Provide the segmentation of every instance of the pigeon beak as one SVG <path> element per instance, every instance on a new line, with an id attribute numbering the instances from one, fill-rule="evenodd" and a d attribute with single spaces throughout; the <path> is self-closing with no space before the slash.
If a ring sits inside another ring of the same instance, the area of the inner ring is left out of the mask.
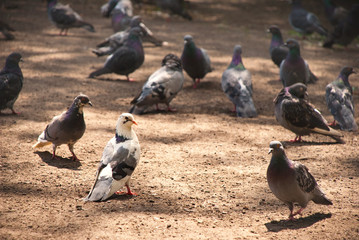
<path id="1" fill-rule="evenodd" d="M 133 124 L 138 125 L 136 121 L 133 120 L 133 122 L 132 120 Z"/>
<path id="2" fill-rule="evenodd" d="M 94 105 L 90 102 L 92 101 L 89 101 L 88 104 L 89 105 L 92 107 Z"/>
<path id="3" fill-rule="evenodd" d="M 24 62 L 24 61 L 21 57 L 20 62 Z"/>
<path id="4" fill-rule="evenodd" d="M 268 154 L 273 153 L 271 152 L 275 149 L 271 148 L 270 148 L 268 152 Z"/>

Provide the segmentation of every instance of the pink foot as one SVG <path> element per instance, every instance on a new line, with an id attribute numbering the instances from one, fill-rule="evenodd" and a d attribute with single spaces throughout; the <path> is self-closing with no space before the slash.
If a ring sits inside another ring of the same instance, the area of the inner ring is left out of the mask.
<path id="1" fill-rule="evenodd" d="M 21 112 L 17 112 L 13 109 L 11 109 L 13 115 L 19 115 L 20 113 Z"/>
<path id="2" fill-rule="evenodd" d="M 295 142 L 293 143 L 298 142 L 302 142 L 301 136 L 296 136 L 295 139 L 291 140 L 289 141 L 291 142 Z"/>
<path id="3" fill-rule="evenodd" d="M 127 191 L 128 192 L 122 191 L 118 191 L 114 194 L 120 195 L 125 194 L 132 196 L 138 196 L 138 194 L 134 192 L 131 191 L 128 185 L 126 185 Z"/>
<path id="4" fill-rule="evenodd" d="M 337 126 L 337 124 L 335 120 L 333 122 L 328 125 L 328 126 L 333 127 Z"/>

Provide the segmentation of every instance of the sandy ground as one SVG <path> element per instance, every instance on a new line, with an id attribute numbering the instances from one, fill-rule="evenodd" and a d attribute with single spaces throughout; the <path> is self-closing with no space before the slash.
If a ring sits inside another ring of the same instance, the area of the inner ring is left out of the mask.
<path id="1" fill-rule="evenodd" d="M 279 71 L 270 59 L 268 50 L 270 37 L 265 30 L 271 24 L 279 24 L 285 37 L 297 37 L 302 47 L 302 54 L 320 81 L 308 87 L 310 100 L 330 122 L 333 118 L 325 106 L 324 91 L 326 84 L 334 80 L 343 65 L 358 66 L 359 47 L 357 42 L 351 44 L 347 50 L 339 47 L 329 50 L 320 46 L 322 40 L 317 34 L 304 41 L 292 32 L 287 19 L 289 7 L 286 1 L 191 1 L 192 23 L 175 16 L 168 21 L 154 12 L 154 8 L 146 5 L 140 10 L 135 10 L 157 37 L 170 43 L 165 47 L 154 47 L 145 43 L 145 61 L 142 67 L 130 76 L 137 80 L 128 83 L 123 76 L 111 74 L 99 80 L 86 78 L 89 73 L 103 64 L 105 58 L 98 58 L 89 51 L 111 33 L 110 20 L 101 17 L 99 11 L 102 0 L 72 1 L 71 6 L 96 27 L 96 34 L 80 29 L 70 30 L 68 37 L 58 37 L 58 31 L 48 20 L 44 1 L 13 0 L 18 8 L 7 10 L 4 16 L 17 29 L 15 41 L 0 41 L 0 61 L 2 67 L 7 55 L 14 51 L 20 52 L 25 62 L 21 64 L 24 76 L 24 87 L 14 108 L 22 114 L 14 117 L 7 109 L 0 117 L 0 156 L 1 170 L 0 239 L 264 239 L 359 239 L 358 172 L 359 168 L 358 133 L 343 132 L 346 144 L 335 144 L 331 138 L 316 135 L 305 137 L 306 142 L 297 145 L 288 142 L 295 135 L 278 125 L 274 117 L 273 99 L 280 90 Z M 142 148 L 141 161 L 134 173 L 131 184 L 132 190 L 138 193 L 137 197 L 119 196 L 105 202 L 85 204 L 82 200 L 90 189 L 104 146 L 113 135 L 118 116 L 130 108 L 130 103 L 150 74 L 158 68 L 164 55 L 171 52 L 180 56 L 183 48 L 183 37 L 190 33 L 198 45 L 208 50 L 215 70 L 206 76 L 197 89 L 192 89 L 192 81 L 187 75 L 183 89 L 171 104 L 179 111 L 175 113 L 155 112 L 135 117 L 139 124 L 136 130 Z M 334 205 L 322 206 L 311 202 L 300 219 L 294 222 L 285 222 L 289 213 L 289 209 L 270 192 L 266 179 L 266 170 L 269 163 L 268 146 L 273 139 L 285 142 L 287 155 L 292 159 L 301 161 L 308 167 Z M 73 162 L 66 146 L 58 147 L 59 160 L 51 160 L 52 146 L 33 152 L 31 147 L 52 117 L 64 111 L 80 92 L 87 94 L 95 106 L 85 109 L 86 133 L 75 146 L 75 151 L 81 162 Z M 220 88 L 221 75 L 230 62 L 234 44 L 242 44 L 244 65 L 251 71 L 254 85 L 254 101 L 260 116 L 252 119 L 238 119 L 229 110 L 233 107 Z M 320 3 L 305 4 L 320 17 L 325 25 L 330 28 Z M 359 88 L 358 75 L 352 75 L 352 85 Z M 355 102 L 359 101 L 355 94 Z"/>

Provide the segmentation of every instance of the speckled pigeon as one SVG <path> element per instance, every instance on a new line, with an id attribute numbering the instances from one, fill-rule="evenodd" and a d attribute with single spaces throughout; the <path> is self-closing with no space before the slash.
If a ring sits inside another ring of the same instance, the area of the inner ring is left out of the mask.
<path id="1" fill-rule="evenodd" d="M 303 211 L 311 200 L 316 204 L 327 205 L 333 205 L 333 203 L 326 197 L 324 192 L 319 187 L 316 181 L 305 165 L 291 160 L 287 157 L 282 144 L 278 141 L 272 141 L 270 144 L 270 148 L 269 153 L 272 153 L 271 160 L 267 170 L 267 181 L 271 190 L 276 197 L 287 205 L 288 205 L 290 211 L 289 220 L 294 220 L 294 215 L 301 215 Z M 298 203 L 300 205 L 300 209 L 293 213 L 294 203 Z"/>
<path id="2" fill-rule="evenodd" d="M 185 8 L 185 1 L 183 0 L 156 0 L 157 6 L 161 8 L 163 10 L 169 10 L 171 14 L 175 14 L 180 16 L 186 19 L 191 21 L 192 19 L 192 18 L 189 14 Z"/>
<path id="3" fill-rule="evenodd" d="M 56 158 L 55 152 L 57 147 L 63 144 L 67 144 L 69 149 L 72 154 L 72 160 L 78 160 L 73 150 L 75 144 L 83 135 L 85 131 L 86 127 L 83 114 L 83 106 L 88 105 L 93 106 L 89 99 L 87 95 L 79 94 L 74 100 L 72 104 L 68 109 L 61 114 L 54 117 L 51 122 L 47 125 L 44 131 L 40 134 L 38 138 L 38 142 L 32 148 L 40 148 L 49 144 L 53 144 L 53 152 L 52 159 Z"/>
<path id="4" fill-rule="evenodd" d="M 111 139 L 109 141 L 104 149 L 101 160 L 96 175 L 96 179 L 94 184 L 88 195 L 83 201 L 104 201 L 111 197 L 113 194 L 118 192 L 122 187 L 126 186 L 128 195 L 138 195 L 130 190 L 129 183 L 132 174 L 140 160 L 140 145 L 136 134 L 132 128 L 133 124 L 137 125 L 132 114 L 128 113 L 123 113 L 119 118 L 117 123 L 115 136 Z"/>
<path id="5" fill-rule="evenodd" d="M 60 3 L 57 2 L 57 0 L 47 0 L 47 7 L 48 15 L 52 23 L 53 22 L 56 26 L 56 27 L 61 29 L 59 35 L 63 35 L 62 34 L 64 30 L 64 35 L 67 35 L 68 29 L 71 28 L 83 28 L 91 32 L 95 32 L 95 30 L 93 26 L 89 23 L 84 21 L 83 20 L 80 15 L 73 10 L 69 5 L 64 5 Z"/>
<path id="6" fill-rule="evenodd" d="M 12 32 L 16 31 L 5 22 L 0 20 L 0 31 L 4 36 L 6 39 L 7 40 L 11 40 L 15 39 L 14 35 L 11 33 L 9 32 Z"/>
<path id="7" fill-rule="evenodd" d="M 181 60 L 177 56 L 173 54 L 167 54 L 162 61 L 162 67 L 156 71 L 152 74 L 144 85 L 143 84 L 142 90 L 139 95 L 132 100 L 133 107 L 131 108 L 130 113 L 135 112 L 140 114 L 144 112 L 149 106 L 156 104 L 157 109 L 158 111 L 158 104 L 163 103 L 167 105 L 167 111 L 174 111 L 174 109 L 171 109 L 169 105 L 172 100 L 182 89 L 184 81 L 184 76 L 183 76 Z"/>
<path id="8" fill-rule="evenodd" d="M 354 114 L 354 106 L 352 94 L 353 90 L 349 82 L 349 75 L 355 72 L 352 67 L 343 67 L 339 75 L 336 80 L 326 86 L 326 101 L 328 108 L 334 117 L 334 121 L 332 125 L 335 125 L 335 121 L 337 121 L 341 129 L 342 130 L 353 131 L 357 131 L 358 127 L 355 121 Z"/>
<path id="9" fill-rule="evenodd" d="M 184 38 L 184 47 L 181 58 L 183 68 L 192 79 L 194 83 L 193 87 L 196 88 L 202 78 L 208 73 L 212 71 L 210 59 L 207 53 L 207 51 L 202 48 L 197 48 L 193 40 L 192 36 L 186 35 Z"/>
<path id="10" fill-rule="evenodd" d="M 289 22 L 293 29 L 298 32 L 304 35 L 313 34 L 311 33 L 316 32 L 320 34 L 320 35 L 327 36 L 327 30 L 321 25 L 317 16 L 310 12 L 304 9 L 301 5 L 301 1 L 299 0 L 292 0 L 292 8 L 289 17 Z"/>
<path id="11" fill-rule="evenodd" d="M 307 87 L 302 83 L 297 83 L 287 87 L 283 88 L 274 100 L 275 106 L 275 115 L 277 122 L 281 124 L 285 128 L 291 131 L 296 134 L 295 139 L 291 142 L 302 142 L 301 136 L 308 135 L 315 133 L 325 135 L 330 137 L 334 139 L 341 144 L 345 142 L 341 139 L 342 135 L 341 133 L 333 129 L 328 126 L 327 122 L 318 110 L 312 105 L 307 101 Z"/>
<path id="12" fill-rule="evenodd" d="M 285 44 L 289 49 L 287 56 L 282 62 L 280 66 L 280 79 L 282 82 L 284 87 L 292 85 L 292 84 L 300 82 L 306 84 L 310 83 L 314 83 L 319 79 L 310 71 L 309 66 L 305 60 L 301 56 L 299 43 L 294 39 L 288 39 Z"/>
<path id="13" fill-rule="evenodd" d="M 154 44 L 156 46 L 161 46 L 164 42 L 155 38 L 153 34 L 145 25 L 142 21 L 142 18 L 139 16 L 135 16 L 131 19 L 131 23 L 130 27 L 123 31 L 115 33 L 109 37 L 103 42 L 97 45 L 98 49 L 95 49 L 91 51 L 94 53 L 100 57 L 100 56 L 109 55 L 116 51 L 119 47 L 123 46 L 123 45 L 128 38 L 129 34 L 131 28 L 136 27 L 140 27 L 142 32 L 141 38 L 143 42 L 150 42 Z"/>
<path id="14" fill-rule="evenodd" d="M 111 55 L 107 58 L 103 67 L 91 73 L 88 77 L 93 78 L 105 74 L 110 73 L 114 73 L 122 75 L 126 75 L 128 81 L 132 81 L 131 80 L 128 75 L 133 72 L 137 69 L 143 64 L 144 60 L 144 53 L 141 39 L 140 35 L 142 30 L 138 27 L 136 27 L 131 29 L 129 34 L 128 39 L 123 46 L 119 48 Z"/>
<path id="15" fill-rule="evenodd" d="M 253 94 L 252 85 L 251 75 L 249 71 L 245 68 L 243 64 L 241 55 L 242 49 L 240 45 L 236 45 L 234 48 L 232 60 L 230 64 L 227 69 L 223 72 L 221 85 L 224 92 L 232 103 L 234 104 L 236 113 L 237 116 L 247 118 L 256 117 L 257 115 L 256 109 L 253 102 L 252 95 Z"/>
<path id="16" fill-rule="evenodd" d="M 13 106 L 18 97 L 21 90 L 23 86 L 23 75 L 20 67 L 19 66 L 19 62 L 22 61 L 22 57 L 20 53 L 14 52 L 9 55 L 6 59 L 5 66 L 0 72 L 0 111 L 9 108 L 13 114 L 20 114 L 14 110 Z"/>
<path id="17" fill-rule="evenodd" d="M 333 44 L 339 44 L 345 46 L 346 46 L 352 42 L 358 35 L 359 37 L 359 4 L 354 4 L 351 8 L 346 18 L 344 19 L 335 26 L 334 30 L 330 33 L 328 38 L 326 40 L 323 45 L 323 47 L 330 48 L 331 48 Z"/>
<path id="18" fill-rule="evenodd" d="M 347 17 L 349 11 L 346 9 L 340 6 L 337 6 L 337 4 L 331 0 L 323 0 L 324 5 L 325 13 L 328 19 L 333 26 L 335 26 L 342 21 Z"/>

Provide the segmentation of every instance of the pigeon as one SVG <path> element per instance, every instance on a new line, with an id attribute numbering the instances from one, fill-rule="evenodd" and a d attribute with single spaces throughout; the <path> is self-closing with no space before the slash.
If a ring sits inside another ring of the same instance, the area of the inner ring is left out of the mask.
<path id="1" fill-rule="evenodd" d="M 156 0 L 157 6 L 161 8 L 163 10 L 168 10 L 173 14 L 179 15 L 179 16 L 183 17 L 183 18 L 191 21 L 192 19 L 192 18 L 189 14 L 184 7 L 185 3 L 185 1 L 183 0 Z"/>
<path id="2" fill-rule="evenodd" d="M 114 34 L 109 37 L 103 42 L 97 45 L 98 49 L 95 49 L 91 51 L 96 54 L 98 57 L 106 55 L 109 55 L 116 51 L 119 47 L 123 46 L 123 45 L 128 38 L 129 34 L 131 28 L 135 27 L 139 27 L 141 28 L 142 36 L 141 38 L 143 42 L 147 41 L 152 43 L 156 46 L 161 46 L 164 42 L 154 37 L 152 32 L 148 29 L 142 21 L 142 18 L 139 16 L 135 16 L 131 19 L 131 23 L 130 27 L 123 31 L 118 32 Z"/>
<path id="3" fill-rule="evenodd" d="M 0 20 L 0 31 L 4 36 L 6 40 L 14 40 L 15 38 L 13 34 L 9 32 L 13 32 L 16 31 L 5 22 Z"/>
<path id="4" fill-rule="evenodd" d="M 176 55 L 172 54 L 167 54 L 162 61 L 162 67 L 156 71 L 152 74 L 144 85 L 143 84 L 142 90 L 139 95 L 132 100 L 131 103 L 133 106 L 129 112 L 131 113 L 138 109 L 138 113 L 143 113 L 146 108 L 156 103 L 157 111 L 158 109 L 158 104 L 163 103 L 167 105 L 167 111 L 176 111 L 170 108 L 169 104 L 172 100 L 182 89 L 184 81 L 184 76 L 182 70 L 182 66 L 181 61 Z"/>
<path id="5" fill-rule="evenodd" d="M 298 32 L 304 35 L 313 34 L 311 33 L 316 32 L 323 36 L 327 36 L 327 30 L 321 25 L 317 16 L 310 12 L 304 9 L 301 5 L 301 1 L 299 0 L 292 0 L 292 8 L 289 17 L 289 22 L 293 29 Z"/>
<path id="6" fill-rule="evenodd" d="M 343 67 L 337 79 L 331 83 L 326 86 L 326 103 L 335 120 L 332 125 L 335 125 L 335 121 L 337 121 L 339 125 L 341 130 L 352 131 L 357 131 L 358 127 L 355 121 L 354 114 L 354 105 L 352 96 L 353 92 L 352 88 L 349 82 L 349 75 L 355 72 L 352 67 Z"/>
<path id="7" fill-rule="evenodd" d="M 140 35 L 142 30 L 138 27 L 136 27 L 131 29 L 129 34 L 128 39 L 123 46 L 119 48 L 111 55 L 106 59 L 104 66 L 100 69 L 93 72 L 89 75 L 89 78 L 93 78 L 105 74 L 110 73 L 114 73 L 122 75 L 126 75 L 128 81 L 132 81 L 131 80 L 128 75 L 133 72 L 137 69 L 143 64 L 144 60 L 144 53 L 141 39 Z"/>
<path id="8" fill-rule="evenodd" d="M 94 184 L 88 195 L 83 201 L 105 201 L 124 186 L 126 186 L 128 195 L 138 195 L 131 191 L 129 185 L 130 179 L 132 174 L 140 160 L 140 145 L 135 132 L 132 128 L 133 124 L 137 125 L 132 114 L 128 113 L 123 113 L 119 118 L 117 123 L 115 136 L 109 140 L 103 152 L 101 160 L 96 175 L 96 179 Z"/>
<path id="9" fill-rule="evenodd" d="M 230 64 L 227 69 L 223 72 L 221 85 L 224 92 L 232 103 L 234 104 L 237 117 L 250 118 L 258 116 L 253 102 L 252 97 L 253 92 L 252 85 L 251 75 L 249 71 L 244 67 L 241 56 L 242 50 L 241 45 L 235 45 L 232 60 Z"/>
<path id="10" fill-rule="evenodd" d="M 83 114 L 83 106 L 88 105 L 93 106 L 87 95 L 79 94 L 74 100 L 71 106 L 65 111 L 59 115 L 55 116 L 52 120 L 46 127 L 44 131 L 39 135 L 37 143 L 33 145 L 33 148 L 40 148 L 49 144 L 53 143 L 53 152 L 52 159 L 56 159 L 55 151 L 57 147 L 63 144 L 67 144 L 69 149 L 72 154 L 72 160 L 78 160 L 73 150 L 75 144 L 83 135 L 85 131 L 86 127 Z"/>
<path id="11" fill-rule="evenodd" d="M 61 29 L 59 35 L 62 35 L 63 31 L 65 36 L 66 34 L 67 36 L 68 29 L 71 28 L 83 28 L 91 32 L 95 32 L 93 25 L 84 21 L 83 20 L 80 15 L 73 10 L 69 5 L 64 5 L 60 3 L 57 2 L 57 0 L 47 0 L 48 15 L 50 20 L 56 25 L 56 27 Z"/>
<path id="12" fill-rule="evenodd" d="M 12 112 L 12 114 L 20 114 L 14 110 L 13 106 L 18 97 L 21 90 L 23 86 L 23 75 L 20 67 L 18 62 L 23 61 L 20 53 L 12 52 L 6 59 L 5 66 L 0 72 L 0 111 L 9 108 Z"/>
<path id="13" fill-rule="evenodd" d="M 330 23 L 334 26 L 335 26 L 339 23 L 345 19 L 348 14 L 348 10 L 340 6 L 338 6 L 331 0 L 323 0 L 324 5 L 325 13 Z"/>
<path id="14" fill-rule="evenodd" d="M 315 179 L 306 166 L 298 162 L 294 162 L 287 157 L 282 144 L 278 141 L 271 141 L 270 146 L 269 153 L 272 153 L 271 160 L 267 170 L 267 181 L 270 189 L 277 198 L 288 205 L 290 211 L 289 220 L 294 220 L 294 216 L 301 215 L 303 211 L 311 200 L 316 204 L 327 205 L 333 205 L 332 201 L 327 198 L 324 193 L 319 187 Z M 298 203 L 300 207 L 299 211 L 293 212 L 294 203 Z"/>
<path id="15" fill-rule="evenodd" d="M 300 82 L 306 84 L 310 83 L 314 83 L 319 79 L 310 71 L 308 63 L 301 57 L 300 52 L 300 47 L 298 42 L 294 39 L 288 39 L 284 45 L 289 48 L 288 53 L 286 57 L 282 62 L 280 66 L 280 79 L 282 82 L 284 87 L 292 85 L 292 84 Z"/>
<path id="16" fill-rule="evenodd" d="M 324 41 L 323 47 L 330 48 L 331 48 L 333 44 L 338 44 L 342 45 L 346 47 L 348 45 L 358 36 L 359 36 L 359 4 L 354 4 L 351 8 L 346 18 L 336 25 L 333 31 L 329 34 L 328 38 Z"/>
<path id="17" fill-rule="evenodd" d="M 192 79 L 194 83 L 193 87 L 196 88 L 202 78 L 208 73 L 212 71 L 210 59 L 207 53 L 207 51 L 202 48 L 197 48 L 193 40 L 192 36 L 186 35 L 184 38 L 184 47 L 181 58 L 183 68 Z"/>
<path id="18" fill-rule="evenodd" d="M 120 0 L 115 6 L 111 12 L 111 22 L 113 30 L 115 33 L 124 30 L 130 26 L 132 17 L 133 17 L 133 8 L 132 4 L 130 0 Z"/>
<path id="19" fill-rule="evenodd" d="M 345 143 L 341 138 L 342 134 L 328 126 L 327 122 L 318 110 L 311 104 L 307 100 L 307 87 L 302 83 L 297 83 L 287 87 L 283 88 L 274 100 L 275 106 L 275 115 L 277 122 L 285 128 L 296 134 L 295 139 L 291 142 L 301 142 L 304 135 L 309 135 L 312 133 L 316 133 L 328 136 L 340 143 Z"/>

